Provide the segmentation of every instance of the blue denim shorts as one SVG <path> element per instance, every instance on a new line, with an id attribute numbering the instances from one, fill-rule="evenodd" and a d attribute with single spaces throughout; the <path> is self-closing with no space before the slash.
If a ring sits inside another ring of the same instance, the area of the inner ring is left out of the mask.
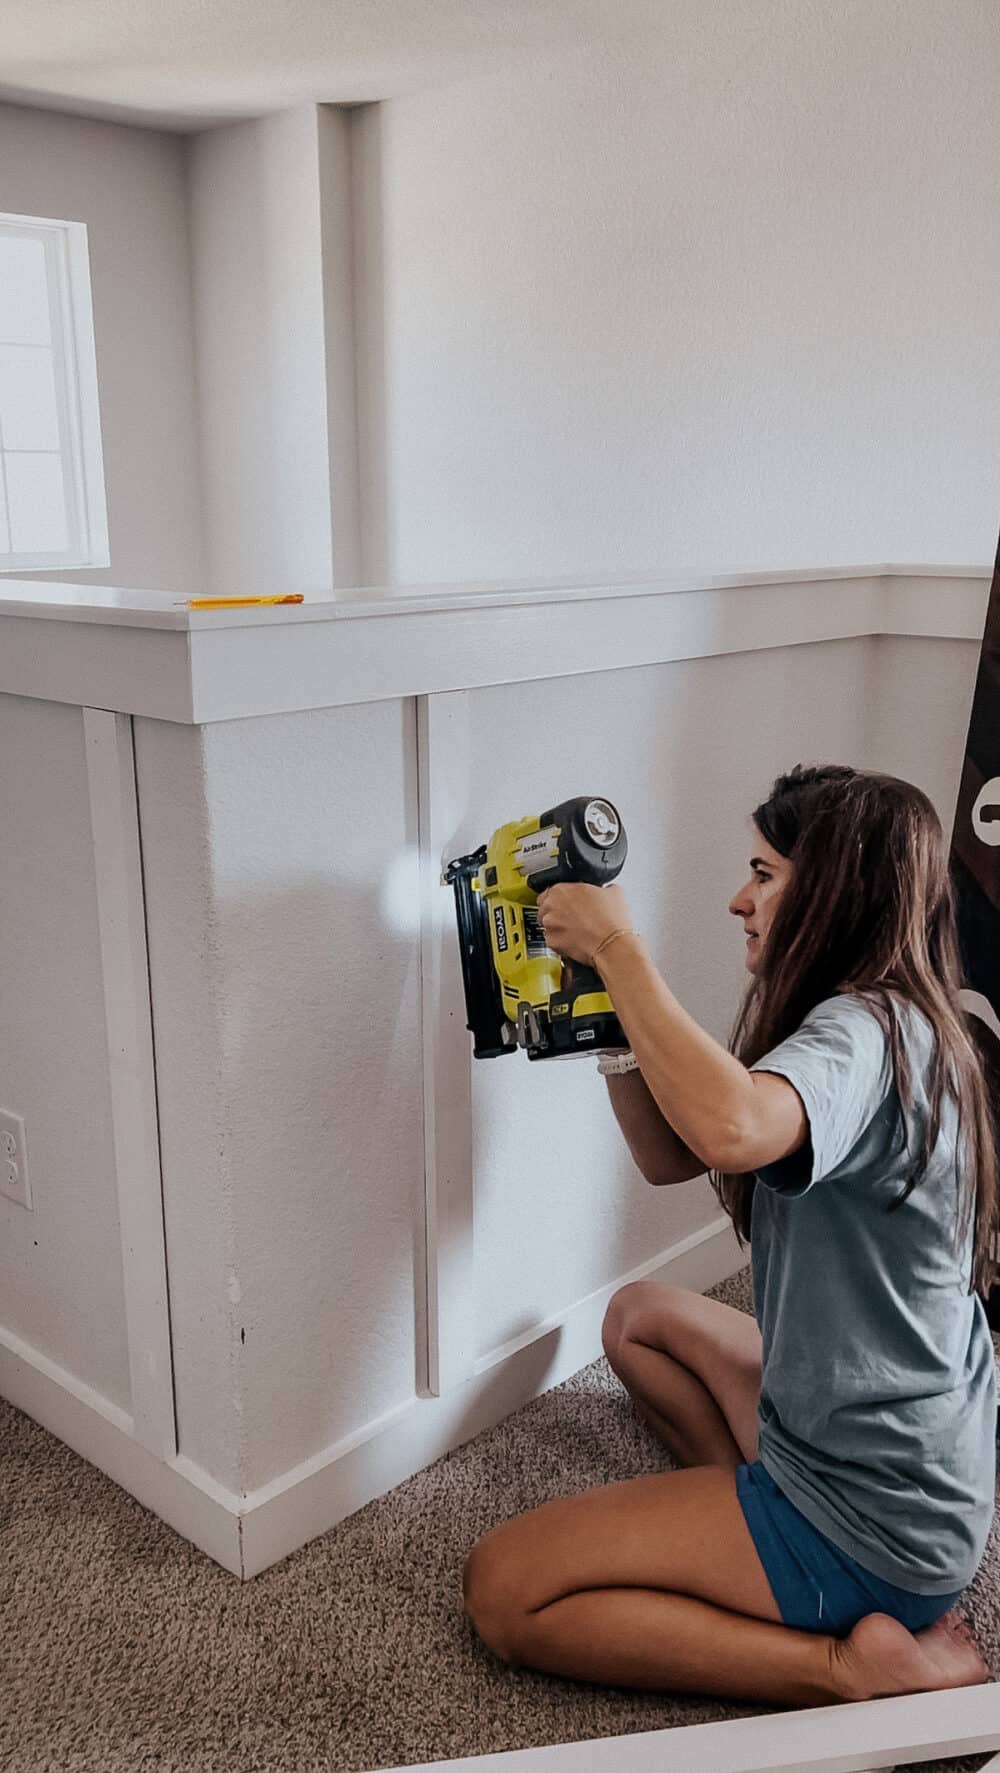
<path id="1" fill-rule="evenodd" d="M 954 1605 L 962 1591 L 944 1595 L 923 1595 L 907 1591 L 870 1573 L 808 1522 L 758 1462 L 738 1466 L 736 1473 L 737 1492 L 745 1518 L 784 1623 L 790 1627 L 842 1637 L 865 1615 L 878 1612 L 892 1616 L 913 1633 L 932 1624 Z"/>

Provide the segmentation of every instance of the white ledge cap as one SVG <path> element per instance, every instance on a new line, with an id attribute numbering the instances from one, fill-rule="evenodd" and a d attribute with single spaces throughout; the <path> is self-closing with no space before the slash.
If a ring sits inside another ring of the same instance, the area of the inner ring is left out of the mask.
<path id="1" fill-rule="evenodd" d="M 39 618 L 178 629 L 229 626 L 240 627 L 380 616 L 433 610 L 679 594 L 689 592 L 878 578 L 989 579 L 992 569 L 987 565 L 903 565 L 882 563 L 781 570 L 733 571 L 710 575 L 656 572 L 588 578 L 573 576 L 537 580 L 464 582 L 376 588 L 323 589 L 306 592 L 302 604 L 195 610 L 187 607 L 187 597 L 204 598 L 213 594 L 195 586 L 187 594 L 0 575 L 0 614 L 32 615 Z"/>
<path id="2" fill-rule="evenodd" d="M 192 610 L 178 594 L 0 577 L 0 692 L 187 723 L 200 723 L 633 667 L 765 648 L 886 634 L 973 640 L 982 638 L 990 574 L 987 566 L 881 565 L 715 575 L 544 581 L 315 592 L 301 604 Z"/>

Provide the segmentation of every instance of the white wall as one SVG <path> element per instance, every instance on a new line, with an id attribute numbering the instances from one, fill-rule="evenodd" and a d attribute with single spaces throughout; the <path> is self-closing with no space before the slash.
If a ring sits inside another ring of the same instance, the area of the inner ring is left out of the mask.
<path id="1" fill-rule="evenodd" d="M 81 710 L 9 695 L 1 697 L 0 712 L 0 1106 L 24 1119 L 33 1206 L 30 1212 L 0 1196 L 0 1327 L 127 1412 L 131 1404 L 95 874 Z"/>
<path id="2" fill-rule="evenodd" d="M 419 972 L 415 933 L 395 928 L 383 909 L 383 886 L 399 867 L 412 875 L 416 840 L 412 708 L 389 702 L 188 729 L 150 720 L 135 723 L 157 1069 L 165 1219 L 180 1450 L 235 1490 L 252 1489 L 414 1394 L 417 1258 L 423 1179 Z"/>
<path id="3" fill-rule="evenodd" d="M 673 0 L 657 33 L 622 46 L 537 55 L 530 68 L 394 100 L 355 116 L 362 326 L 362 428 L 367 580 L 396 582 L 896 561 L 987 562 L 995 551 L 1000 430 L 1000 228 L 998 217 L 1000 14 L 982 0 L 847 0 L 825 7 L 794 0 Z"/>
<path id="4" fill-rule="evenodd" d="M 879 692 L 873 703 L 871 766 L 919 783 L 930 796 L 939 811 L 949 838 L 954 820 L 980 654 L 978 648 L 966 642 L 883 636 L 875 640 Z"/>
<path id="5" fill-rule="evenodd" d="M 0 211 L 85 222 L 88 228 L 111 561 L 109 568 L 73 574 L 83 582 L 187 592 L 202 574 L 201 517 L 184 140 L 174 135 L 0 104 Z"/>
<path id="6" fill-rule="evenodd" d="M 357 500 L 346 121 L 330 107 L 305 105 L 286 113 L 202 133 L 190 143 L 191 220 L 208 573 L 215 594 L 257 595 L 277 591 L 308 592 L 357 581 Z"/>

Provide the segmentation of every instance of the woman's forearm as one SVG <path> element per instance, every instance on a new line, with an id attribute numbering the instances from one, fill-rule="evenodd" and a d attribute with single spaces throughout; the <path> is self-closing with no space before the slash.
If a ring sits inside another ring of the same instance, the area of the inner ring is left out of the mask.
<path id="1" fill-rule="evenodd" d="M 609 1074 L 606 1079 L 611 1106 L 634 1162 L 646 1181 L 657 1186 L 676 1184 L 703 1173 L 705 1166 L 669 1125 L 651 1094 L 639 1070 L 622 1074 Z"/>
<path id="2" fill-rule="evenodd" d="M 609 943 L 595 960 L 652 1098 L 677 1137 L 709 1167 L 728 1169 L 742 1148 L 755 1107 L 754 1085 L 747 1068 L 709 1035 L 680 1005 L 655 967 L 640 937 L 630 932 Z"/>

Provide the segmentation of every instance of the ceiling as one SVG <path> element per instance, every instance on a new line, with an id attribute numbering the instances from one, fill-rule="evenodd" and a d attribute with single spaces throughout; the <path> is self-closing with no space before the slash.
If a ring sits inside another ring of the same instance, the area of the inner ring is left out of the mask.
<path id="1" fill-rule="evenodd" d="M 0 0 L 0 99 L 184 132 L 313 101 L 355 105 L 487 73 L 537 52 L 572 48 L 587 40 L 621 40 L 636 30 L 662 24 L 676 0 Z"/>

